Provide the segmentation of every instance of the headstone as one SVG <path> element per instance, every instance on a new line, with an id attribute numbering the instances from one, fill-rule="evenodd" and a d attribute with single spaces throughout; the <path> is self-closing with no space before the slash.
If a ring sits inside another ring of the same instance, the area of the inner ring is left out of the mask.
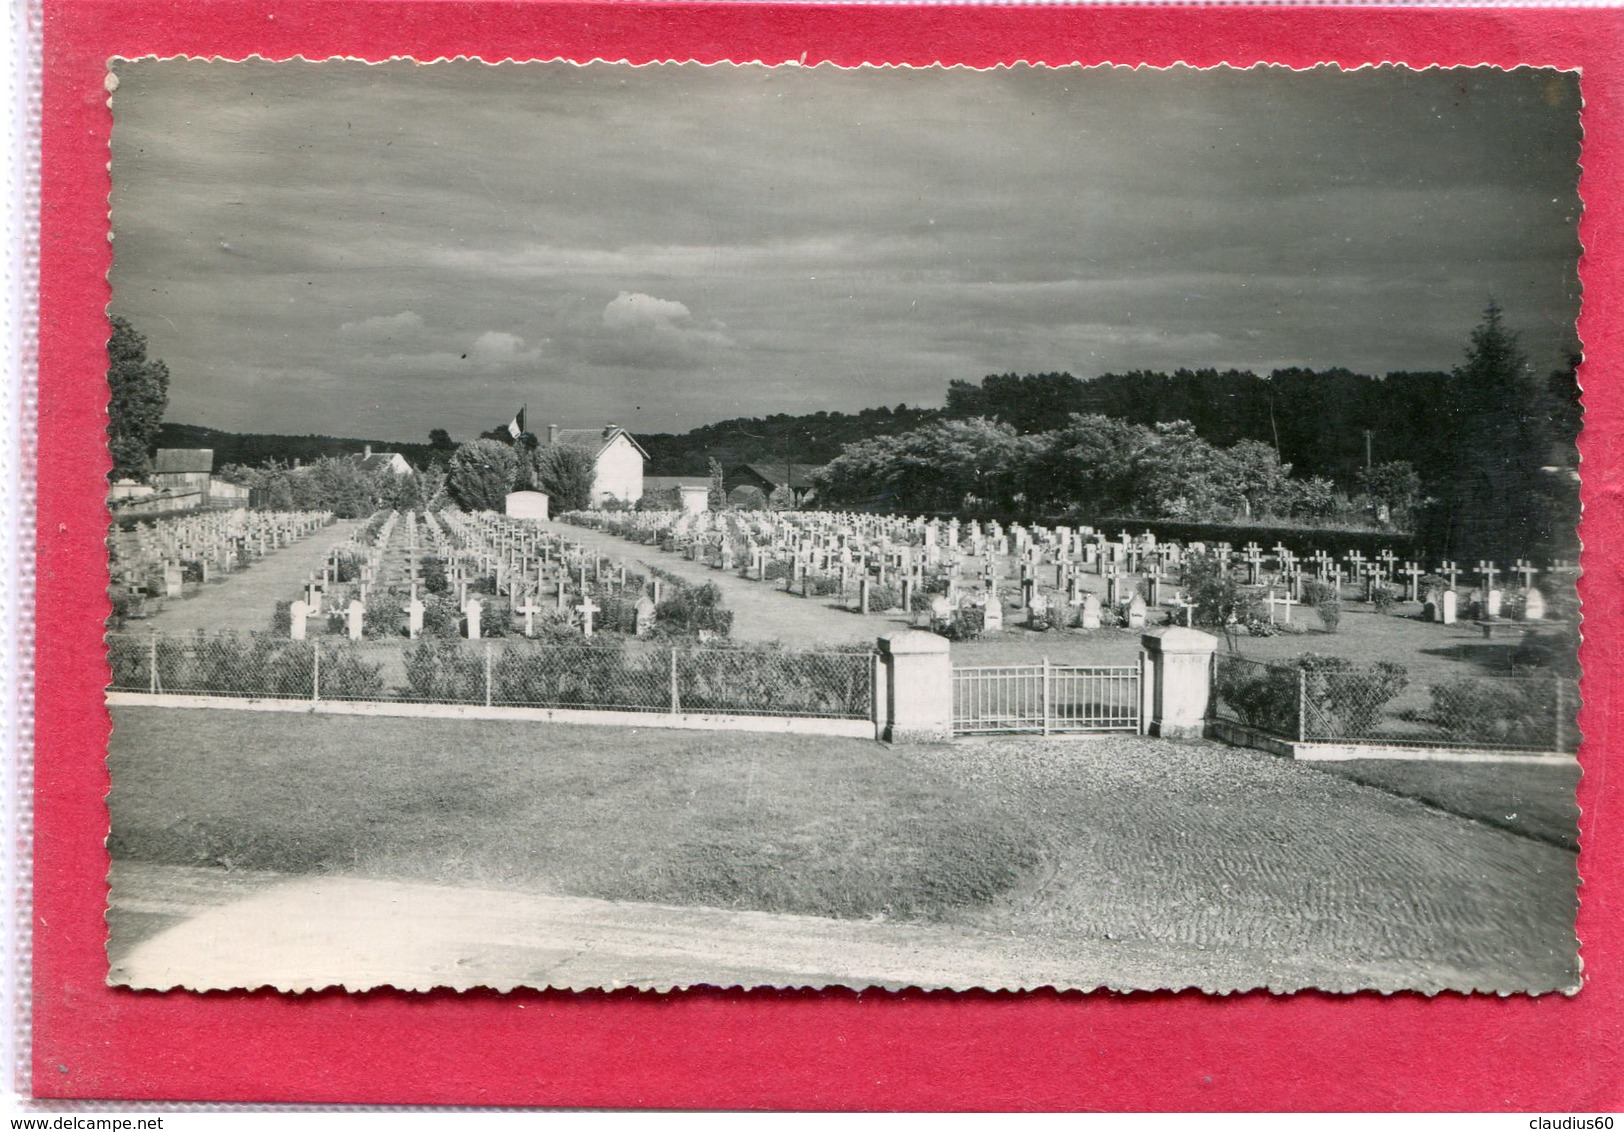
<path id="1" fill-rule="evenodd" d="M 469 640 L 481 640 L 482 624 L 482 604 L 476 597 L 468 601 L 464 611 L 466 622 L 466 635 Z"/>
<path id="2" fill-rule="evenodd" d="M 303 601 L 294 601 L 290 606 L 290 640 L 306 640 L 307 618 L 310 612 L 310 606 Z"/>
<path id="3" fill-rule="evenodd" d="M 1000 631 L 1004 628 L 1002 603 L 996 594 L 989 594 L 985 606 L 983 627 L 986 632 Z"/>
<path id="4" fill-rule="evenodd" d="M 1082 628 L 1087 629 L 1099 629 L 1101 625 L 1100 614 L 1100 603 L 1098 597 L 1092 593 L 1086 593 L 1082 605 Z"/>
<path id="5" fill-rule="evenodd" d="M 347 606 L 347 624 L 348 638 L 353 641 L 362 640 L 364 633 L 364 623 L 365 607 L 364 603 L 358 600 L 352 600 Z"/>
<path id="6" fill-rule="evenodd" d="M 1457 620 L 1457 609 L 1458 599 L 1455 591 L 1452 589 L 1444 591 L 1440 600 L 1440 620 L 1442 624 L 1449 625 L 1455 624 Z"/>
<path id="7" fill-rule="evenodd" d="M 654 602 L 645 595 L 638 600 L 635 609 L 635 621 L 634 630 L 636 636 L 645 636 L 652 630 L 655 620 L 656 606 Z"/>
<path id="8" fill-rule="evenodd" d="M 1503 600 L 1503 593 L 1500 589 L 1490 588 L 1484 598 L 1484 612 L 1486 617 L 1491 619 L 1500 617 Z"/>
<path id="9" fill-rule="evenodd" d="M 1128 629 L 1144 628 L 1146 620 L 1146 605 L 1141 595 L 1135 592 L 1128 606 Z"/>
<path id="10" fill-rule="evenodd" d="M 414 595 L 406 603 L 405 610 L 408 616 L 408 634 L 411 639 L 418 639 L 422 633 L 424 622 L 424 603 Z"/>
<path id="11" fill-rule="evenodd" d="M 1032 625 L 1040 621 L 1047 621 L 1049 606 L 1049 599 L 1041 593 L 1033 593 L 1029 598 L 1027 603 L 1028 619 L 1028 625 Z"/>
<path id="12" fill-rule="evenodd" d="M 1546 614 L 1546 602 L 1540 590 L 1530 587 L 1526 592 L 1522 615 L 1524 620 L 1531 621 L 1542 620 Z"/>

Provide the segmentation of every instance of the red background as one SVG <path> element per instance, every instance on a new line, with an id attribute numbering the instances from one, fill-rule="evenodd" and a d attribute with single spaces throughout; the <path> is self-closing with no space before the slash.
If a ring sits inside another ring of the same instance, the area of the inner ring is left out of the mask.
<path id="1" fill-rule="evenodd" d="M 34 1086 L 37 1096 L 312 1102 L 511 1104 L 632 1107 L 1624 1110 L 1621 781 L 1607 766 L 1624 590 L 1612 551 L 1620 523 L 1619 394 L 1624 97 L 1619 11 L 1302 8 L 948 8 L 416 2 L 173 3 L 156 0 L 47 0 L 44 33 L 34 975 Z M 105 675 L 99 631 L 105 573 L 103 501 L 109 112 L 102 78 L 113 55 L 294 56 L 670 59 L 994 64 L 1019 60 L 1066 62 L 1525 64 L 1584 69 L 1584 302 L 1586 687 L 1580 921 L 1587 985 L 1577 997 L 1267 996 L 778 992 L 248 995 L 127 992 L 104 987 Z"/>

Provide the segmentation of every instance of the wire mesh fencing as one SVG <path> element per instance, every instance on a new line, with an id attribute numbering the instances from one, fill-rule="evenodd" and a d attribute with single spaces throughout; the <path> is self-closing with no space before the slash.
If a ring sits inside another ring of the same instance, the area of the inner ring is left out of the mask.
<path id="1" fill-rule="evenodd" d="M 357 642 L 334 637 L 297 641 L 265 634 L 172 636 L 159 634 L 110 634 L 107 639 L 112 691 L 155 694 L 657 712 L 870 719 L 874 703 L 873 653 L 627 645 L 559 646 L 519 639 L 476 641 L 426 638 L 411 642 Z"/>
<path id="2" fill-rule="evenodd" d="M 1555 676 L 1466 676 L 1430 681 L 1416 680 L 1400 665 L 1384 662 L 1362 667 L 1336 658 L 1304 658 L 1293 664 L 1269 663 L 1222 653 L 1215 660 L 1212 710 L 1214 718 L 1235 722 L 1287 740 L 1563 752 L 1577 751 L 1580 736 L 1575 722 L 1580 700 L 1577 680 Z"/>

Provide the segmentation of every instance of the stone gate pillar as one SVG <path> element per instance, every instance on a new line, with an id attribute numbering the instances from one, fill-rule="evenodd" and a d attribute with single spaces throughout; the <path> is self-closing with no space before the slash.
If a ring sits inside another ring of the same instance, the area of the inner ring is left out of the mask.
<path id="1" fill-rule="evenodd" d="M 909 629 L 892 633 L 877 639 L 884 687 L 885 716 L 881 721 L 880 738 L 893 742 L 912 742 L 946 740 L 952 735 L 952 673 L 949 641 L 933 633 Z"/>
<path id="2" fill-rule="evenodd" d="M 1141 732 L 1147 735 L 1174 738 L 1202 737 L 1211 696 L 1213 658 L 1218 641 L 1213 635 L 1182 627 L 1168 627 L 1142 635 L 1141 668 Z"/>

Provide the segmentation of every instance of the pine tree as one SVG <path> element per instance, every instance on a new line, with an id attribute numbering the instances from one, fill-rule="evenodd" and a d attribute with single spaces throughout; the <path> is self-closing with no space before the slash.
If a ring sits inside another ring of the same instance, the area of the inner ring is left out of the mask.
<path id="1" fill-rule="evenodd" d="M 145 481 L 152 471 L 150 453 L 155 442 L 166 410 L 169 374 L 164 362 L 146 357 L 147 340 L 122 317 L 112 316 L 113 331 L 108 343 L 109 366 L 108 381 L 110 389 L 108 436 L 113 466 L 109 476 L 113 480 L 127 478 Z"/>
<path id="2" fill-rule="evenodd" d="M 725 511 L 727 507 L 727 499 L 724 484 L 723 470 L 721 464 L 713 457 L 708 460 L 710 480 L 708 495 L 708 506 L 711 511 L 716 512 Z"/>

